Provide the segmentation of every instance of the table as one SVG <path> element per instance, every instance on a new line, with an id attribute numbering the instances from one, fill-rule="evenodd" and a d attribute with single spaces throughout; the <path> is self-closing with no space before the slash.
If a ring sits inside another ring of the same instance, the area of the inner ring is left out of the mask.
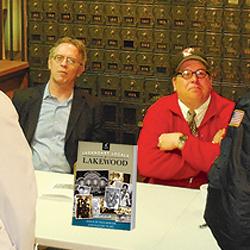
<path id="1" fill-rule="evenodd" d="M 208 227 L 200 230 L 199 226 L 202 222 L 202 211 L 200 191 L 196 190 L 140 183 L 137 183 L 136 226 L 134 230 L 130 231 L 126 231 L 74 226 L 71 225 L 73 201 L 73 190 L 69 190 L 65 192 L 61 190 L 65 196 L 46 196 L 55 184 L 73 184 L 73 175 L 36 171 L 37 182 L 38 186 L 37 221 L 36 226 L 36 242 L 41 245 L 70 249 L 82 250 L 86 249 L 91 250 L 112 250 L 116 249 L 123 250 L 183 250 L 181 249 L 190 250 L 215 250 L 219 249 Z"/>

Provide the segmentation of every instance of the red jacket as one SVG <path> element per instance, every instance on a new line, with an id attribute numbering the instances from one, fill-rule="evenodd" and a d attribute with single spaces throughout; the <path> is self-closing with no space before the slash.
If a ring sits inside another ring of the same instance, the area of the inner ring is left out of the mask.
<path id="1" fill-rule="evenodd" d="M 234 103 L 218 95 L 216 92 L 212 91 L 211 96 L 211 101 L 207 111 L 199 127 L 199 136 L 195 137 L 191 134 L 190 129 L 184 117 L 178 104 L 178 98 L 176 93 L 161 98 L 149 108 L 143 122 L 143 127 L 140 134 L 138 142 L 138 163 L 139 173 L 145 177 L 149 177 L 149 182 L 152 183 L 193 188 L 199 188 L 200 185 L 207 182 L 207 174 L 212 164 L 220 153 L 220 145 L 211 143 L 215 134 L 219 129 L 227 127 L 229 121 L 234 107 Z M 186 135 L 188 135 L 188 139 L 185 144 L 183 150 L 160 151 L 157 146 L 159 136 L 163 133 L 168 133 L 170 132 L 181 132 Z"/>

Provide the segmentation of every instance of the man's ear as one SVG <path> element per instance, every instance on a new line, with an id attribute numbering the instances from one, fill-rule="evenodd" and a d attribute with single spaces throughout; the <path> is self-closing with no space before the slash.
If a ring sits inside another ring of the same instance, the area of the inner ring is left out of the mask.
<path id="1" fill-rule="evenodd" d="M 83 73 L 85 72 L 85 65 L 80 65 L 78 69 L 77 76 L 78 77 Z"/>
<path id="2" fill-rule="evenodd" d="M 176 78 L 174 76 L 172 79 L 173 90 L 176 91 Z"/>
<path id="3" fill-rule="evenodd" d="M 51 61 L 52 60 L 48 59 L 48 68 L 50 71 L 51 67 Z"/>

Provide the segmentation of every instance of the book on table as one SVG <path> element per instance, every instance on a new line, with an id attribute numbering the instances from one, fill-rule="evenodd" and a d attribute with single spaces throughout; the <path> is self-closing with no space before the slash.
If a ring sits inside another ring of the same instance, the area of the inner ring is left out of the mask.
<path id="1" fill-rule="evenodd" d="M 137 145 L 114 144 L 80 141 L 78 147 L 78 154 L 74 172 L 74 200 L 72 225 L 127 230 L 133 229 L 135 225 L 135 213 L 137 166 Z"/>

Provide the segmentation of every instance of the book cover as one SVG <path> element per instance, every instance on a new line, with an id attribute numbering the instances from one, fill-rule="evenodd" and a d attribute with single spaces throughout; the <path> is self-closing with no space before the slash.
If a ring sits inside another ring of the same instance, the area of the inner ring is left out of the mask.
<path id="1" fill-rule="evenodd" d="M 74 201 L 72 225 L 104 228 L 126 230 L 130 230 L 134 228 L 135 224 L 136 179 L 137 177 L 137 146 L 133 145 L 115 144 L 91 142 L 80 141 L 78 147 L 78 151 L 77 162 L 74 173 Z"/>

